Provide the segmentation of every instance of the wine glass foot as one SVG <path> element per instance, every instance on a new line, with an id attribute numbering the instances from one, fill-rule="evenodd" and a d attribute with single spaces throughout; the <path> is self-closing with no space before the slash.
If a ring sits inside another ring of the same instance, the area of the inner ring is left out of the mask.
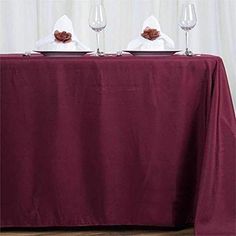
<path id="1" fill-rule="evenodd" d="M 107 55 L 103 52 L 99 52 L 99 53 L 95 51 L 93 52 L 89 55 L 97 57 L 103 57 Z"/>
<path id="2" fill-rule="evenodd" d="M 104 52 L 100 52 L 96 54 L 100 57 L 104 57 L 105 55 L 105 53 Z"/>
<path id="3" fill-rule="evenodd" d="M 98 49 L 97 48 L 96 55 L 96 56 L 103 57 L 105 56 L 105 53 L 101 51 Z"/>
<path id="4" fill-rule="evenodd" d="M 194 53 L 192 51 L 186 50 L 184 54 L 187 56 L 194 56 Z"/>

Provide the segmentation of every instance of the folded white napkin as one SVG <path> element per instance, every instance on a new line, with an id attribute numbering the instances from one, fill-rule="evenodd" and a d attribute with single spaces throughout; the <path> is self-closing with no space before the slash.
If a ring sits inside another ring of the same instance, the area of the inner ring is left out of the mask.
<path id="1" fill-rule="evenodd" d="M 150 40 L 143 37 L 141 35 L 135 39 L 131 41 L 128 45 L 127 49 L 130 50 L 164 50 L 173 49 L 175 46 L 174 41 L 168 36 L 161 31 L 161 29 L 160 25 L 158 21 L 155 16 L 151 16 L 145 20 L 143 24 L 142 31 L 142 32 L 148 27 L 152 29 L 157 29 L 155 30 L 160 31 L 160 35 L 157 39 L 153 40 Z"/>
<path id="2" fill-rule="evenodd" d="M 87 50 L 85 51 L 90 50 L 87 46 L 80 42 L 74 33 L 74 31 L 72 23 L 70 19 L 65 15 L 60 18 L 59 18 L 55 24 L 54 28 L 50 35 L 46 36 L 48 37 L 43 38 L 36 42 L 36 46 L 37 50 L 41 50 L 64 51 Z M 72 37 L 71 36 L 71 41 L 65 43 L 55 40 L 54 32 L 57 30 L 60 32 L 66 31 L 67 33 L 71 33 Z"/>

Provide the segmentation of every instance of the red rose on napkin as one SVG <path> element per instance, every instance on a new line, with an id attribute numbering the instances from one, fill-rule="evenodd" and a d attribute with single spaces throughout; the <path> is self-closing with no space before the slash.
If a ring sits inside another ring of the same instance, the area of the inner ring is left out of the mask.
<path id="1" fill-rule="evenodd" d="M 160 31 L 155 30 L 157 29 L 151 29 L 153 28 L 146 27 L 141 35 L 143 37 L 146 39 L 150 40 L 154 40 L 158 38 L 160 35 Z"/>
<path id="2" fill-rule="evenodd" d="M 72 34 L 68 32 L 65 31 L 59 32 L 57 29 L 54 33 L 55 39 L 58 41 L 65 43 L 71 42 Z"/>

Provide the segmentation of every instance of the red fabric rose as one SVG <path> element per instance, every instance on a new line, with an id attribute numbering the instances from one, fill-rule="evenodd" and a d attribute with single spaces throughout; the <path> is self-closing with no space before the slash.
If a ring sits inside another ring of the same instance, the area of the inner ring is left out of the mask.
<path id="1" fill-rule="evenodd" d="M 155 30 L 157 29 L 151 29 L 153 28 L 146 27 L 141 35 L 143 37 L 146 39 L 150 40 L 154 40 L 158 38 L 160 35 L 160 31 Z"/>
<path id="2" fill-rule="evenodd" d="M 57 29 L 54 33 L 54 34 L 56 41 L 59 41 L 65 43 L 71 42 L 72 34 L 68 32 L 68 33 L 65 31 L 59 32 Z"/>

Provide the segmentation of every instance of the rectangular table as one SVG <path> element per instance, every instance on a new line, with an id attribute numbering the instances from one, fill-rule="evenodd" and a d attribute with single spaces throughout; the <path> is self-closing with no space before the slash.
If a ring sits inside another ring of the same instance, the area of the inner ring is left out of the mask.
<path id="1" fill-rule="evenodd" d="M 191 57 L 177 56 L 143 57 L 110 57 L 52 58 L 40 56 L 23 57 L 22 55 L 1 55 L 0 60 L 1 98 L 1 227 L 31 227 L 121 225 L 177 226 L 189 224 L 194 224 L 196 235 L 231 236 L 236 235 L 236 154 L 236 122 L 223 62 L 219 57 L 211 56 Z"/>

